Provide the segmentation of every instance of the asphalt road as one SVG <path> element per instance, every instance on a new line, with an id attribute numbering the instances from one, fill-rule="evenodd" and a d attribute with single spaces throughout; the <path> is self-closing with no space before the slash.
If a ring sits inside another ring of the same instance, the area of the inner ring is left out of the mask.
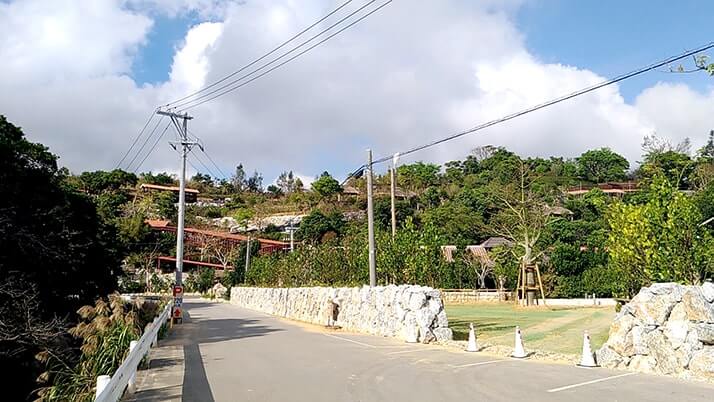
<path id="1" fill-rule="evenodd" d="M 685 382 L 677 379 L 601 369 L 586 369 L 563 365 L 502 358 L 444 348 L 438 346 L 406 344 L 393 339 L 330 331 L 314 326 L 308 326 L 225 304 L 186 299 L 184 306 L 188 316 L 177 332 L 182 341 L 185 363 L 182 393 L 184 401 L 463 401 L 471 400 L 482 401 L 714 401 L 714 385 Z"/>

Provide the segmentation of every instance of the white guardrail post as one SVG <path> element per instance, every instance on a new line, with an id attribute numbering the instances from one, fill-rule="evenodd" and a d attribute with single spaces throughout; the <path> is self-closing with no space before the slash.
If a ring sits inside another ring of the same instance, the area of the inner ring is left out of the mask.
<path id="1" fill-rule="evenodd" d="M 135 376 L 138 366 L 148 352 L 151 346 L 156 344 L 156 340 L 158 336 L 158 332 L 164 322 L 170 318 L 172 303 L 169 302 L 159 316 L 151 323 L 147 327 L 139 340 L 131 342 L 128 355 L 116 371 L 112 376 L 104 375 L 97 377 L 97 384 L 95 402 L 114 402 L 119 401 L 124 393 L 125 389 L 133 393 L 135 385 Z"/>

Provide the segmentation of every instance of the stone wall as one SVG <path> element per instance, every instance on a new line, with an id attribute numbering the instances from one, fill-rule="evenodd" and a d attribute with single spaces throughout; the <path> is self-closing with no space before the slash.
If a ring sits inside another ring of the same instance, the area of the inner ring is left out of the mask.
<path id="1" fill-rule="evenodd" d="M 611 327 L 608 340 L 597 353 L 598 362 L 603 366 L 613 368 L 621 368 L 648 373 L 674 375 L 687 378 L 714 379 L 714 284 L 708 282 L 701 286 L 685 286 L 669 283 L 655 284 L 647 288 L 643 288 L 617 315 Z"/>
<path id="2" fill-rule="evenodd" d="M 428 287 L 405 285 L 397 286 L 391 285 L 371 288 L 367 286 L 360 288 L 332 288 L 322 287 L 300 288 L 264 288 L 232 287 L 230 300 L 232 304 L 278 316 L 316 324 L 327 325 L 327 311 L 328 301 L 333 299 L 339 307 L 336 324 L 344 329 L 363 333 L 407 339 L 409 334 L 418 332 L 418 340 L 425 343 L 435 340 L 452 340 L 452 335 L 442 301 L 440 291 Z"/>
<path id="3" fill-rule="evenodd" d="M 442 297 L 444 302 L 448 304 L 470 304 L 484 302 L 498 302 L 507 299 L 509 295 L 498 292 L 483 292 L 471 290 L 463 290 L 459 291 L 449 290 L 447 291 L 442 291 Z"/>

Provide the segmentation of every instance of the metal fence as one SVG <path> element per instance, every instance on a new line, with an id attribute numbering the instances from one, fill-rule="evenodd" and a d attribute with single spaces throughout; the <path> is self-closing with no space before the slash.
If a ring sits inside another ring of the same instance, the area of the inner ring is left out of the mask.
<path id="1" fill-rule="evenodd" d="M 136 371 L 140 363 L 149 351 L 150 347 L 156 345 L 159 330 L 164 323 L 170 318 L 171 314 L 172 303 L 167 303 L 161 314 L 154 319 L 147 327 L 141 337 L 138 341 L 132 341 L 129 352 L 127 356 L 120 366 L 112 376 L 105 375 L 97 377 L 96 394 L 95 401 L 100 402 L 115 402 L 120 400 L 125 391 L 134 392 Z"/>

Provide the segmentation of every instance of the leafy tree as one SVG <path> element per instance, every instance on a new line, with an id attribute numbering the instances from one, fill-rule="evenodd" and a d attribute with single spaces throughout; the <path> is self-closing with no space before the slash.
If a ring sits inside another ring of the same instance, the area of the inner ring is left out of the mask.
<path id="1" fill-rule="evenodd" d="M 387 228 L 391 228 L 391 200 L 388 198 L 376 198 L 374 204 L 374 218 L 375 224 L 385 229 Z M 397 226 L 406 221 L 407 217 L 414 215 L 415 211 L 411 204 L 408 200 L 396 200 L 395 207 Z"/>
<path id="2" fill-rule="evenodd" d="M 173 176 L 169 174 L 164 172 L 158 173 L 155 175 L 151 172 L 145 172 L 147 173 L 142 173 L 139 179 L 140 182 L 150 184 L 170 186 L 174 185 L 178 182 Z"/>
<path id="3" fill-rule="evenodd" d="M 682 188 L 687 189 L 691 187 L 694 172 L 696 166 L 689 154 L 691 145 L 689 139 L 686 139 L 680 143 L 675 145 L 668 140 L 652 135 L 645 137 L 643 142 L 644 160 L 638 172 L 638 176 L 646 181 L 651 181 L 656 175 L 663 175 L 667 180 L 678 188 Z"/>
<path id="4" fill-rule="evenodd" d="M 244 191 L 246 184 L 246 174 L 242 164 L 240 164 L 236 167 L 234 175 L 231 178 L 231 183 L 235 191 L 240 192 Z"/>
<path id="5" fill-rule="evenodd" d="M 601 183 L 611 181 L 620 181 L 626 179 L 627 170 L 629 169 L 629 162 L 622 156 L 612 151 L 608 148 L 602 148 L 597 150 L 590 150 L 582 154 L 576 159 L 578 175 L 584 180 L 595 183 Z"/>
<path id="6" fill-rule="evenodd" d="M 256 170 L 246 181 L 245 186 L 247 190 L 256 193 L 262 192 L 263 189 L 262 184 L 263 180 L 263 176 Z"/>
<path id="7" fill-rule="evenodd" d="M 4 115 L 0 118 L 0 211 L 0 279 L 12 276 L 17 279 L 11 283 L 36 288 L 36 319 L 49 323 L 56 317 L 65 317 L 84 304 L 94 301 L 98 296 L 107 294 L 116 288 L 116 278 L 120 271 L 120 257 L 114 245 L 115 241 L 103 227 L 91 198 L 68 185 L 65 174 L 57 165 L 57 157 L 49 152 L 45 146 L 27 141 L 21 129 L 8 122 Z M 7 400 L 25 400 L 38 374 L 32 360 L 39 346 L 32 338 L 3 342 L 0 349 L 14 351 L 11 356 L 0 354 L 0 364 L 14 374 L 17 379 L 4 396 Z"/>
<path id="8" fill-rule="evenodd" d="M 319 178 L 314 181 L 311 186 L 313 190 L 322 197 L 328 197 L 334 194 L 338 193 L 342 191 L 342 189 L 338 181 L 331 176 L 327 171 L 326 171 L 321 174 Z"/>
<path id="9" fill-rule="evenodd" d="M 341 233 L 345 224 L 344 216 L 338 211 L 326 214 L 318 210 L 313 210 L 311 213 L 303 218 L 298 229 L 295 234 L 298 239 L 313 242 L 320 242 L 326 234 L 331 232 L 337 235 Z"/>
<path id="10" fill-rule="evenodd" d="M 401 185 L 412 190 L 420 192 L 430 186 L 438 185 L 438 176 L 440 169 L 439 165 L 431 164 L 426 164 L 422 162 L 417 162 L 417 163 L 401 165 L 397 169 L 397 182 Z"/>
<path id="11" fill-rule="evenodd" d="M 275 185 L 269 185 L 266 190 L 272 197 L 280 197 L 282 194 L 283 196 L 283 192 L 280 187 L 279 187 Z"/>
<path id="12" fill-rule="evenodd" d="M 608 215 L 610 230 L 607 245 L 610 256 L 610 267 L 623 274 L 627 281 L 625 291 L 631 294 L 637 293 L 640 287 L 654 281 L 673 281 L 695 284 L 700 283 L 707 275 L 711 275 L 714 262 L 712 251 L 714 246 L 711 234 L 700 225 L 702 217 L 693 200 L 680 192 L 663 176 L 655 176 L 648 190 L 649 200 L 643 205 L 629 205 L 619 202 L 613 204 Z"/>
<path id="13" fill-rule="evenodd" d="M 706 145 L 699 150 L 699 156 L 706 159 L 710 161 L 714 160 L 714 130 L 710 130 L 709 136 Z"/>
<path id="14" fill-rule="evenodd" d="M 276 182 L 277 185 L 284 194 L 289 194 L 299 190 L 298 187 L 298 181 L 301 189 L 302 183 L 299 178 L 295 177 L 292 171 L 285 171 L 280 174 L 277 179 Z"/>

